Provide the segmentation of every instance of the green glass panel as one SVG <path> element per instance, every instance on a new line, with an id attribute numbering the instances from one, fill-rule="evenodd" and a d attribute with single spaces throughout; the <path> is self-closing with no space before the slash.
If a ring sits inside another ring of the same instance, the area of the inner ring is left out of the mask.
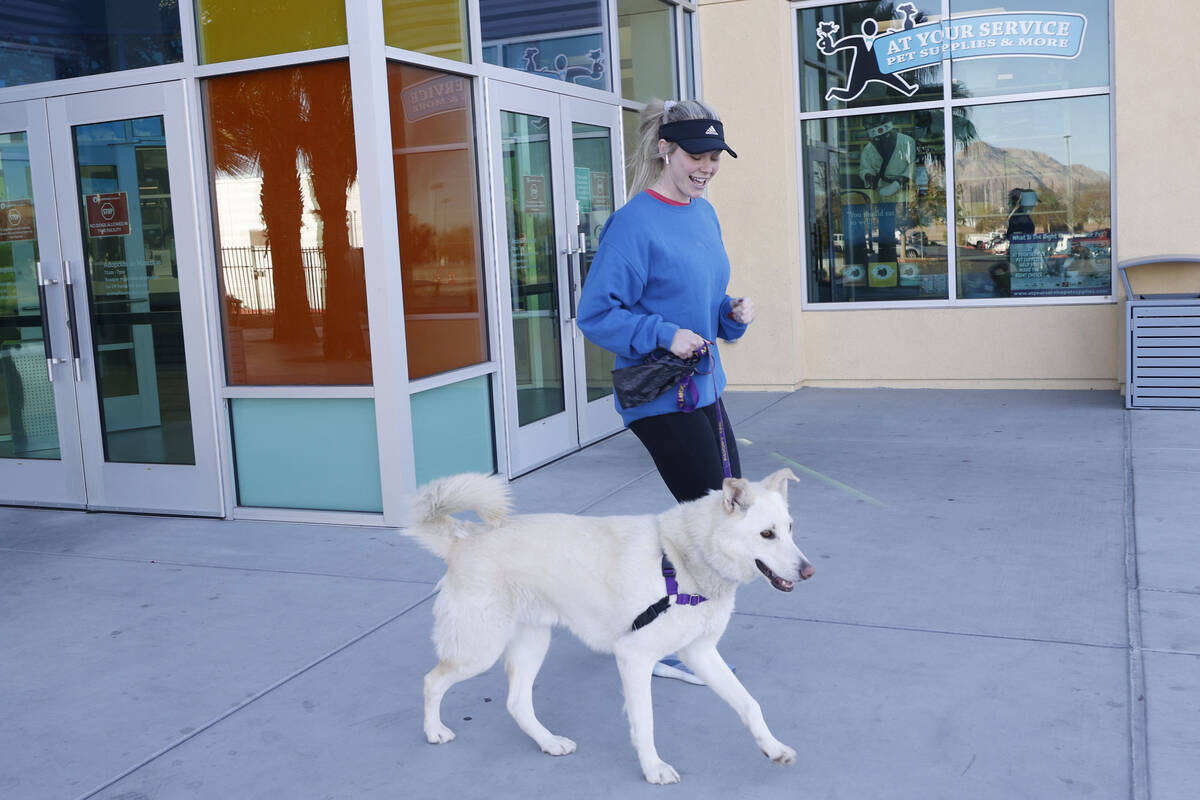
<path id="1" fill-rule="evenodd" d="M 633 178 L 636 153 L 640 137 L 639 133 L 640 121 L 638 112 L 623 108 L 621 115 L 624 149 L 623 158 L 625 166 L 624 172 L 625 184 L 627 191 Z"/>
<path id="2" fill-rule="evenodd" d="M 60 457 L 55 406 L 46 360 L 49 349 L 43 339 L 43 311 L 38 293 L 36 222 L 27 137 L 24 132 L 0 133 L 0 458 L 56 459 Z"/>
<path id="3" fill-rule="evenodd" d="M 204 63 L 210 63 L 300 51 L 348 44 L 344 0 L 201 0 L 197 0 L 196 11 L 200 59 Z"/>
<path id="4" fill-rule="evenodd" d="M 581 281 L 586 283 L 588 273 L 595 256 L 600 233 L 614 209 L 613 172 L 611 153 L 611 131 L 605 127 L 574 122 L 572 127 L 576 196 L 579 207 L 579 232 L 582 251 L 580 255 Z M 611 395 L 612 391 L 611 373 L 614 367 L 615 357 L 613 353 L 597 346 L 589 340 L 585 340 L 584 352 L 585 356 L 586 394 L 589 402 Z"/>
<path id="5" fill-rule="evenodd" d="M 382 495 L 374 403 L 370 398 L 238 398 L 230 401 L 239 505 L 247 506 L 382 513 Z"/>
<path id="6" fill-rule="evenodd" d="M 73 131 L 93 348 L 105 458 L 112 462 L 194 464 L 194 453 L 168 165 L 163 118 L 156 116 L 76 126 Z"/>
<path id="7" fill-rule="evenodd" d="M 467 45 L 466 5 L 464 0 L 383 0 L 385 39 L 386 45 L 464 62 L 469 60 Z"/>
<path id="8" fill-rule="evenodd" d="M 495 457 L 491 387 L 488 375 L 413 394 L 411 404 L 416 480 L 418 486 L 436 478 L 463 472 L 495 472 Z"/>
<path id="9" fill-rule="evenodd" d="M 658 0 L 618 0 L 618 25 L 621 60 L 621 92 L 623 97 L 645 102 L 655 99 L 670 99 L 678 97 L 675 24 L 673 7 Z"/>
<path id="10" fill-rule="evenodd" d="M 527 425 L 565 410 L 558 291 L 557 251 L 554 231 L 549 118 L 502 111 L 501 116 L 502 150 L 512 303 L 512 319 L 519 425 Z"/>

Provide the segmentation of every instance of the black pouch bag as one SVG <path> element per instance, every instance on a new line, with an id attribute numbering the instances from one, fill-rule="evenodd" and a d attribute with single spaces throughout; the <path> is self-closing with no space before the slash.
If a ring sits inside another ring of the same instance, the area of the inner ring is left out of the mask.
<path id="1" fill-rule="evenodd" d="M 622 408 L 631 408 L 648 403 L 679 384 L 681 380 L 693 374 L 700 363 L 707 355 L 706 349 L 683 360 L 666 349 L 660 349 L 645 358 L 642 363 L 613 370 L 612 375 L 614 390 Z"/>

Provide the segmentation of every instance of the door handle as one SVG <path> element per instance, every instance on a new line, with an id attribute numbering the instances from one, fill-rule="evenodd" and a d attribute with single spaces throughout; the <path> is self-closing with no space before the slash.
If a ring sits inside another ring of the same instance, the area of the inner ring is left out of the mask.
<path id="1" fill-rule="evenodd" d="M 36 263 L 37 288 L 41 312 L 41 323 L 43 339 L 43 347 L 46 358 L 49 382 L 54 382 L 53 365 L 60 363 L 65 363 L 66 359 L 55 358 L 51 329 L 48 318 L 49 313 L 46 288 L 48 285 L 57 284 L 57 280 L 45 278 L 40 261 Z"/>
<path id="2" fill-rule="evenodd" d="M 81 382 L 81 373 L 78 334 L 76 324 L 77 318 L 73 284 L 71 280 L 70 261 L 63 260 L 64 287 L 66 294 L 68 316 L 67 320 L 73 361 L 74 374 L 76 382 Z"/>
<path id="3" fill-rule="evenodd" d="M 574 321 L 576 314 L 576 301 L 575 292 L 576 288 L 575 271 L 575 260 L 578 256 L 577 252 L 573 247 L 572 239 L 568 238 L 568 246 L 559 251 L 567 257 L 567 274 L 569 309 L 569 315 L 564 319 L 564 323 Z"/>
<path id="4" fill-rule="evenodd" d="M 581 251 L 576 251 L 569 262 L 568 267 L 568 283 L 570 306 L 570 319 L 575 321 L 577 314 L 577 288 L 578 290 L 577 276 Z"/>

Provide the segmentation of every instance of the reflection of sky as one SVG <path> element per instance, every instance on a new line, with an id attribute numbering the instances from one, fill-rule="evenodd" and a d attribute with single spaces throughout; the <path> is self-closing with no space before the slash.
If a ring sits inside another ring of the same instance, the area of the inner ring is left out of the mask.
<path id="1" fill-rule="evenodd" d="M 1019 1 L 1008 5 L 996 4 L 994 0 L 951 0 L 951 17 L 988 13 L 1017 13 L 1024 12 L 1071 13 L 1083 15 L 1087 21 L 1080 54 L 1075 59 L 1006 57 L 956 60 L 953 65 L 953 77 L 962 82 L 968 96 L 1104 86 L 1109 82 L 1108 63 L 1108 0 L 1051 0 L 1047 2 Z"/>
<path id="2" fill-rule="evenodd" d="M 1020 148 L 1041 152 L 1063 164 L 1082 165 L 1106 174 L 1110 171 L 1109 146 L 1109 113 L 1107 96 L 1097 96 L 969 107 L 968 111 L 980 140 L 998 148 Z"/>
<path id="3" fill-rule="evenodd" d="M 251 245 L 250 231 L 263 231 L 265 227 L 261 213 L 261 177 L 254 175 L 233 177 L 225 173 L 218 173 L 215 182 L 217 201 L 216 206 L 221 247 L 247 247 Z M 301 172 L 301 189 L 303 209 L 301 232 L 301 247 L 312 248 L 322 245 L 317 236 L 317 220 L 314 214 L 315 204 L 312 196 L 307 173 Z M 347 192 L 347 214 L 350 227 L 350 241 L 353 246 L 362 243 L 361 220 L 361 204 L 359 186 L 356 180 Z"/>

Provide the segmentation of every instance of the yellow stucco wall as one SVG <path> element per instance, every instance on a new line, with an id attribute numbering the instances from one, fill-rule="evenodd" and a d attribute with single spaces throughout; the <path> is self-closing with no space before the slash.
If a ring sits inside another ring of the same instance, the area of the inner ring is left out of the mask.
<path id="1" fill-rule="evenodd" d="M 709 194 L 719 213 L 734 272 L 731 293 L 752 295 L 760 316 L 742 343 L 723 348 L 732 386 L 787 389 L 803 385 L 1116 389 L 1124 380 L 1123 303 L 923 309 L 800 310 L 800 288 L 804 279 L 801 255 L 792 50 L 793 14 L 784 0 L 700 0 L 700 24 L 704 97 L 720 111 L 739 160 L 727 159 Z M 1200 169 L 1193 132 L 1200 129 L 1200 103 L 1184 102 L 1196 94 L 1171 76 L 1200 75 L 1200 53 L 1191 40 L 1200 24 L 1200 5 L 1192 0 L 1157 0 L 1151 14 L 1143 3 L 1117 0 L 1113 24 L 1116 53 L 1114 84 L 1117 154 L 1114 257 L 1122 260 L 1167 253 L 1200 254 L 1200 227 L 1195 176 Z M 1175 267 L 1131 275 L 1135 292 L 1200 290 L 1196 270 Z"/>

